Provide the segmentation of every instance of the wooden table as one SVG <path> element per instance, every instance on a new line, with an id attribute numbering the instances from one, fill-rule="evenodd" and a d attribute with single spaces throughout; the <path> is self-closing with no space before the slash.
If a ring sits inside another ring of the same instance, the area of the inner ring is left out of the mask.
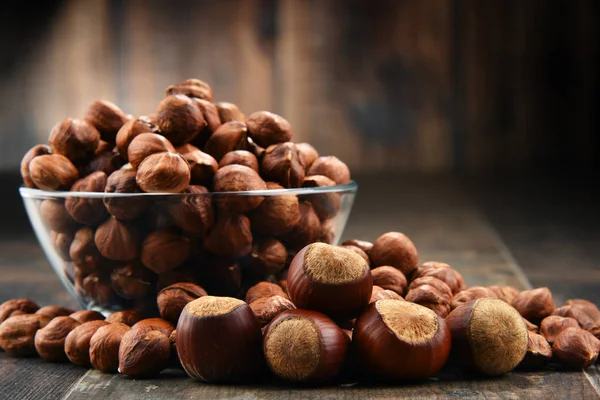
<path id="1" fill-rule="evenodd" d="M 463 274 L 469 285 L 511 285 L 521 288 L 546 285 L 553 290 L 558 304 L 570 297 L 585 297 L 600 304 L 600 271 L 595 270 L 595 261 L 600 255 L 600 233 L 595 202 L 584 192 L 571 191 L 564 197 L 564 186 L 528 181 L 398 177 L 393 185 L 381 178 L 359 177 L 359 194 L 344 237 L 371 239 L 390 229 L 407 233 L 417 245 L 421 260 L 438 260 L 448 262 Z M 347 399 L 366 398 L 371 399 L 435 397 L 486 398 L 536 398 L 555 399 L 600 398 L 600 375 L 596 367 L 583 371 L 563 371 L 515 372 L 496 379 L 469 379 L 457 371 L 444 370 L 438 378 L 414 384 L 380 387 L 354 385 L 300 389 L 272 384 L 257 386 L 220 386 L 206 385 L 187 378 L 182 371 L 168 370 L 157 379 L 135 379 L 88 370 L 69 364 L 50 364 L 38 359 L 13 359 L 0 352 L 0 399 L 42 398 L 55 399 L 111 398 L 116 399 L 234 398 L 241 399 Z M 4 235 L 0 245 L 0 301 L 15 297 L 29 297 L 43 304 L 55 303 L 75 306 L 46 262 L 33 236 L 15 237 Z"/>

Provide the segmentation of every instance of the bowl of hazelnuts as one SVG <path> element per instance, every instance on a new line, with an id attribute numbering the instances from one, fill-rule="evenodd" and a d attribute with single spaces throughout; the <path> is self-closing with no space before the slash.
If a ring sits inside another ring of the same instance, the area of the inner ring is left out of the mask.
<path id="1" fill-rule="evenodd" d="M 149 316 L 158 315 L 156 300 L 158 291 L 174 283 L 189 282 L 199 284 L 210 294 L 243 298 L 247 289 L 259 281 L 276 281 L 284 279 L 293 256 L 308 243 L 319 242 L 337 244 L 347 221 L 357 189 L 345 164 L 334 156 L 321 156 L 309 143 L 292 143 L 292 126 L 283 117 L 267 111 L 259 111 L 246 116 L 232 103 L 213 103 L 211 86 L 197 79 L 190 79 L 169 87 L 155 114 L 137 117 L 126 114 L 112 102 L 95 100 L 81 119 L 65 119 L 52 128 L 47 145 L 37 145 L 27 152 L 20 166 L 24 184 L 20 190 L 29 218 L 46 256 L 65 286 L 82 307 L 108 312 L 136 309 Z"/>

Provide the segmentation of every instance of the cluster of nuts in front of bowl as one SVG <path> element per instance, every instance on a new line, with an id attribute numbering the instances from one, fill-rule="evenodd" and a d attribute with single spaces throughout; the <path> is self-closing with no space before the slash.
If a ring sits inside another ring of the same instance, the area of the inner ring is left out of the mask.
<path id="1" fill-rule="evenodd" d="M 38 189 L 72 191 L 65 199 L 50 197 L 39 204 L 41 219 L 49 231 L 56 251 L 69 264 L 66 273 L 80 295 L 102 308 L 142 308 L 145 303 L 155 304 L 156 292 L 170 284 L 184 281 L 201 284 L 212 294 L 242 297 L 247 288 L 268 277 L 281 280 L 294 254 L 307 244 L 318 241 L 331 243 L 335 237 L 336 221 L 342 200 L 340 193 L 320 193 L 301 196 L 290 194 L 272 196 L 206 195 L 211 193 L 321 187 L 347 184 L 351 181 L 348 167 L 334 156 L 321 157 L 309 143 L 292 143 L 292 126 L 283 117 L 263 110 L 246 116 L 233 103 L 213 103 L 211 87 L 200 80 L 190 79 L 169 87 L 155 114 L 137 117 L 127 115 L 115 105 L 106 101 L 93 101 L 82 119 L 67 119 L 58 123 L 51 131 L 48 145 L 37 145 L 26 154 L 20 167 L 25 186 Z M 78 195 L 74 192 L 130 193 L 184 193 L 180 196 L 152 196 L 91 198 Z"/>
<path id="2" fill-rule="evenodd" d="M 298 252 L 291 262 L 287 279 L 277 283 L 262 281 L 248 290 L 245 301 L 230 297 L 207 295 L 203 288 L 193 283 L 177 283 L 162 290 L 157 299 L 162 318 L 143 319 L 136 311 L 117 312 L 106 319 L 95 311 L 72 311 L 54 305 L 41 308 L 28 299 L 10 300 L 0 306 L 0 347 L 13 356 L 39 355 L 47 361 L 69 360 L 76 364 L 135 377 L 152 376 L 169 367 L 181 367 L 193 378 L 206 382 L 257 382 L 268 375 L 292 383 L 339 383 L 369 380 L 395 382 L 419 380 L 435 376 L 444 365 L 454 365 L 480 375 L 499 376 L 517 368 L 539 369 L 545 367 L 587 368 L 596 362 L 600 348 L 600 310 L 587 300 L 569 300 L 566 305 L 557 308 L 547 287 L 521 291 L 509 286 L 467 287 L 460 273 L 441 261 L 418 264 L 417 250 L 409 238 L 399 232 L 387 232 L 372 243 L 353 239 L 340 246 L 318 243 L 309 244 Z"/>

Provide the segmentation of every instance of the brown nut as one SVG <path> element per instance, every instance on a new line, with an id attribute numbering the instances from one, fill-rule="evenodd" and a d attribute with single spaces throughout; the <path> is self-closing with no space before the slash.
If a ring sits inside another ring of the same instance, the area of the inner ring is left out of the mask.
<path id="1" fill-rule="evenodd" d="M 207 124 L 207 126 L 190 142 L 194 145 L 199 148 L 203 148 L 208 140 L 212 135 L 221 125 L 221 121 L 217 107 L 209 101 L 204 100 L 196 98 L 194 100 L 199 108 Z"/>
<path id="2" fill-rule="evenodd" d="M 103 261 L 102 257 L 96 246 L 94 239 L 94 230 L 89 227 L 83 227 L 76 232 L 69 249 L 69 254 L 75 266 L 85 273 L 90 273 L 98 271 Z"/>
<path id="3" fill-rule="evenodd" d="M 124 324 L 128 326 L 132 326 L 136 323 L 142 320 L 143 318 L 140 312 L 135 310 L 130 310 L 126 311 L 119 311 L 112 314 L 105 320 L 109 323 L 119 323 Z"/>
<path id="4" fill-rule="evenodd" d="M 412 273 L 412 278 L 413 280 L 420 277 L 429 276 L 435 277 L 446 283 L 451 288 L 453 295 L 463 290 L 467 287 L 462 275 L 457 271 L 451 268 L 448 264 L 439 262 L 425 262 L 417 267 Z"/>
<path id="5" fill-rule="evenodd" d="M 141 215 L 148 207 L 148 198 L 138 197 L 119 198 L 109 197 L 104 198 L 104 204 L 108 212 L 115 217 L 122 220 L 129 220 L 134 219 Z M 121 169 L 114 172 L 108 177 L 105 191 L 108 193 L 141 193 L 142 191 L 137 184 L 136 179 L 136 171 L 132 169 Z"/>
<path id="6" fill-rule="evenodd" d="M 388 289 L 383 289 L 382 287 L 374 285 L 370 299 L 368 304 L 375 302 L 379 300 L 389 299 L 404 300 L 399 294 L 395 292 Z"/>
<path id="7" fill-rule="evenodd" d="M 212 90 L 210 86 L 205 82 L 198 79 L 188 79 L 183 81 L 176 84 L 170 86 L 166 89 L 165 96 L 169 96 L 178 94 L 187 96 L 191 98 L 196 98 L 205 100 L 210 101 L 212 100 Z"/>
<path id="8" fill-rule="evenodd" d="M 353 251 L 359 255 L 365 260 L 368 265 L 370 265 L 370 260 L 368 255 L 361 249 L 355 246 L 351 245 L 343 245 L 339 246 Z M 324 241 L 327 243 L 329 243 L 329 241 Z"/>
<path id="9" fill-rule="evenodd" d="M 594 364 L 597 360 L 600 349 L 600 340 L 590 333 L 580 328 L 571 327 L 563 330 L 557 337 L 552 345 L 553 356 L 562 364 L 567 367 L 576 369 L 587 368 Z"/>
<path id="10" fill-rule="evenodd" d="M 44 315 L 52 319 L 59 316 L 68 316 L 75 312 L 72 309 L 56 305 L 49 305 L 40 308 L 34 313 Z"/>
<path id="11" fill-rule="evenodd" d="M 58 232 L 65 233 L 73 233 L 77 227 L 77 223 L 75 222 L 67 211 L 62 201 L 47 199 L 40 203 L 40 215 L 42 220 L 48 229 Z"/>
<path id="12" fill-rule="evenodd" d="M 95 243 L 101 255 L 111 260 L 120 261 L 129 261 L 133 260 L 138 256 L 140 248 L 139 238 L 139 234 L 136 228 L 131 224 L 119 220 L 112 217 L 98 227 L 95 233 Z"/>
<path id="13" fill-rule="evenodd" d="M 52 129 L 49 139 L 49 144 L 53 154 L 60 154 L 68 158 L 71 162 L 76 163 L 92 158 L 100 140 L 100 134 L 97 129 L 86 121 L 70 118 L 60 122 Z"/>
<path id="14" fill-rule="evenodd" d="M 514 299 L 512 305 L 523 317 L 536 324 L 546 317 L 552 314 L 556 307 L 552 298 L 552 294 L 548 288 L 543 287 L 541 288 L 533 289 L 520 292 Z"/>
<path id="15" fill-rule="evenodd" d="M 491 290 L 485 287 L 477 286 L 472 286 L 458 293 L 453 297 L 452 302 L 452 309 L 456 308 L 462 304 L 468 302 L 472 300 L 483 298 L 497 298 L 497 295 Z"/>
<path id="16" fill-rule="evenodd" d="M 264 153 L 261 163 L 261 171 L 265 179 L 278 183 L 285 188 L 297 188 L 302 186 L 305 176 L 305 170 L 300 158 L 298 151 L 293 143 L 288 142 L 269 146 Z"/>
<path id="17" fill-rule="evenodd" d="M 293 134 L 291 124 L 286 120 L 280 116 L 267 111 L 259 111 L 253 113 L 246 118 L 246 122 L 249 134 L 253 141 L 260 146 L 265 147 L 280 143 L 289 142 L 292 138 Z"/>
<path id="18" fill-rule="evenodd" d="M 330 192 L 328 193 L 317 193 L 306 195 L 305 199 L 312 204 L 315 211 L 321 220 L 324 220 L 335 217 L 339 211 L 341 204 L 341 198 L 340 193 Z M 312 176 L 307 176 L 304 180 L 302 186 L 306 188 L 326 187 L 335 186 L 335 182 L 325 176 L 319 175 Z"/>
<path id="19" fill-rule="evenodd" d="M 32 159 L 29 165 L 29 176 L 37 188 L 44 190 L 68 190 L 79 177 L 79 172 L 72 162 L 64 156 L 60 154 L 49 154 L 38 156 Z"/>
<path id="20" fill-rule="evenodd" d="M 54 248 L 60 257 L 65 261 L 71 261 L 69 250 L 73 240 L 73 233 L 63 233 L 52 231 L 50 231 L 50 240 Z"/>
<path id="21" fill-rule="evenodd" d="M 102 199 L 96 198 L 80 197 L 75 194 L 68 197 L 65 201 L 65 207 L 74 220 L 82 224 L 90 226 L 96 226 L 109 217 L 108 213 L 104 207 Z M 108 178 L 104 172 L 95 172 L 75 182 L 71 189 L 72 192 L 104 192 Z"/>
<path id="22" fill-rule="evenodd" d="M 322 228 L 321 223 L 311 204 L 307 202 L 303 201 L 299 203 L 300 218 L 297 224 L 292 227 L 291 231 L 282 236 L 282 241 L 290 246 L 288 247 L 294 250 L 298 250 L 310 243 L 312 243 L 319 239 L 322 233 Z"/>
<path id="23" fill-rule="evenodd" d="M 424 306 L 434 311 L 440 317 L 444 318 L 451 312 L 451 301 L 449 297 L 439 291 L 433 286 L 425 284 L 416 287 L 410 288 L 405 297 L 405 300 L 411 302 Z"/>
<path id="24" fill-rule="evenodd" d="M 157 273 L 163 273 L 171 270 L 182 264 L 188 257 L 190 253 L 190 240 L 186 237 L 180 235 L 166 230 L 152 232 L 148 235 L 142 244 L 141 257 L 141 262 L 148 268 Z"/>
<path id="25" fill-rule="evenodd" d="M 116 138 L 116 147 L 122 159 L 127 160 L 128 154 L 128 148 L 133 139 L 140 134 L 145 133 L 158 133 L 158 126 L 147 117 L 143 116 L 138 118 L 133 118 L 126 122 L 118 132 Z"/>
<path id="26" fill-rule="evenodd" d="M 211 198 L 208 194 L 208 190 L 205 187 L 192 185 L 187 188 L 181 198 L 170 202 L 168 206 L 168 212 L 174 224 L 186 232 L 192 234 L 203 236 L 211 229 L 214 221 L 214 215 Z"/>
<path id="27" fill-rule="evenodd" d="M 51 319 L 43 314 L 22 314 L 10 317 L 0 324 L 0 347 L 9 355 L 16 357 L 31 356 L 36 354 L 34 343 L 34 338 L 37 331 L 47 325 Z"/>
<path id="28" fill-rule="evenodd" d="M 579 305 L 566 305 L 561 307 L 557 308 L 553 311 L 552 315 L 556 315 L 564 317 L 569 317 L 573 318 L 578 321 L 579 325 L 582 329 L 588 330 L 597 330 L 599 322 L 593 317 L 588 314 L 588 310 L 586 308 Z"/>
<path id="29" fill-rule="evenodd" d="M 99 273 L 92 273 L 85 277 L 82 282 L 81 286 L 84 296 L 90 299 L 96 304 L 105 307 L 110 305 L 115 301 L 116 295 L 110 283 L 109 278 Z"/>
<path id="30" fill-rule="evenodd" d="M 334 156 L 329 156 L 325 157 L 320 157 L 315 160 L 307 171 L 307 175 L 322 175 L 326 176 L 334 181 L 339 185 L 344 185 L 350 183 L 350 172 L 347 165 Z"/>
<path id="31" fill-rule="evenodd" d="M 227 102 L 218 102 L 214 104 L 217 108 L 220 119 L 223 124 L 233 121 L 239 121 L 243 122 L 247 119 L 245 116 L 235 104 Z"/>
<path id="32" fill-rule="evenodd" d="M 53 319 L 44 327 L 40 329 L 36 332 L 34 341 L 36 350 L 42 359 L 53 362 L 58 362 L 68 360 L 65 351 L 65 343 L 66 337 L 73 329 L 81 324 L 77 321 L 67 316 L 61 316 Z"/>
<path id="33" fill-rule="evenodd" d="M 214 192 L 232 192 L 262 190 L 267 190 L 266 184 L 260 176 L 253 169 L 240 165 L 228 165 L 218 170 L 214 178 Z M 216 200 L 219 208 L 230 213 L 241 213 L 249 211 L 259 206 L 265 197 L 256 195 L 244 196 L 233 194 L 220 196 Z"/>
<path id="34" fill-rule="evenodd" d="M 191 184 L 196 185 L 212 185 L 213 178 L 219 167 L 218 163 L 212 156 L 207 153 L 203 152 L 196 148 L 183 152 L 181 151 L 181 147 L 176 148 L 188 163 L 190 167 L 191 179 Z M 194 147 L 188 144 L 187 146 Z"/>
<path id="35" fill-rule="evenodd" d="M 117 106 L 113 103 L 105 100 L 96 100 L 89 106 L 85 115 L 84 120 L 96 128 L 99 132 L 102 139 L 113 144 L 115 142 L 117 133 L 121 128 L 130 118 Z"/>
<path id="36" fill-rule="evenodd" d="M 143 332 L 154 331 L 152 330 L 160 331 L 168 337 L 176 327 L 170 323 L 170 322 L 162 318 L 147 318 L 149 319 L 144 319 L 138 322 L 132 326 L 132 330 Z"/>
<path id="37" fill-rule="evenodd" d="M 143 160 L 145 160 L 150 155 L 159 153 L 168 152 L 174 153 L 176 151 L 174 146 L 162 135 L 153 133 L 143 133 L 136 136 L 131 142 L 127 151 L 129 162 L 134 169 L 138 169 Z"/>
<path id="38" fill-rule="evenodd" d="M 282 288 L 276 284 L 270 282 L 262 281 L 248 289 L 245 299 L 246 303 L 250 304 L 259 299 L 259 298 L 275 296 L 280 296 L 286 299 L 289 299 L 288 295 L 284 292 Z"/>
<path id="39" fill-rule="evenodd" d="M 218 162 L 226 153 L 237 150 L 244 150 L 248 148 L 247 131 L 247 127 L 243 122 L 237 121 L 230 121 L 232 122 L 223 123 L 211 136 L 205 144 L 204 151 L 214 157 Z"/>
<path id="40" fill-rule="evenodd" d="M 90 368 L 91 364 L 89 351 L 90 349 L 90 340 L 100 327 L 108 325 L 108 322 L 100 320 L 90 321 L 75 327 L 66 337 L 64 344 L 64 350 L 69 360 L 74 364 Z"/>
<path id="41" fill-rule="evenodd" d="M 169 362 L 171 345 L 169 340 L 169 336 L 159 331 L 138 331 L 133 328 L 122 337 L 119 349 L 119 365 L 118 369 L 121 374 L 136 377 L 153 376 L 159 373 L 168 366 Z"/>
<path id="42" fill-rule="evenodd" d="M 88 163 L 81 166 L 80 169 L 80 176 L 86 176 L 95 172 L 104 172 L 107 176 L 122 167 L 122 160 L 118 152 L 107 146 L 111 146 L 107 142 L 101 141 L 97 149 L 96 149 L 94 157 Z"/>
<path id="43" fill-rule="evenodd" d="M 313 146 L 308 143 L 296 143 L 296 147 L 299 153 L 301 162 L 305 167 L 308 170 L 315 160 L 319 158 L 319 154 Z"/>
<path id="44" fill-rule="evenodd" d="M 401 296 L 405 295 L 407 288 L 407 281 L 405 276 L 400 271 L 393 267 L 387 266 L 380 266 L 382 267 L 375 268 L 371 270 L 371 273 L 373 281 L 373 285 L 377 285 L 387 290 L 391 290 L 397 293 Z"/>
<path id="45" fill-rule="evenodd" d="M 105 320 L 105 318 L 100 312 L 93 310 L 81 310 L 73 313 L 69 315 L 69 317 L 81 323 L 84 323 L 97 320 Z"/>
<path id="46" fill-rule="evenodd" d="M 582 299 L 568 299 L 565 304 L 568 305 L 574 305 L 583 306 L 587 309 L 594 310 L 594 311 L 598 310 L 598 307 L 592 302 L 588 300 Z"/>
<path id="47" fill-rule="evenodd" d="M 266 196 L 260 205 L 250 213 L 250 217 L 253 231 L 258 234 L 279 236 L 289 232 L 300 223 L 300 207 L 297 195 L 283 194 L 275 194 L 277 195 Z M 269 190 L 280 190 L 285 189 L 281 186 L 272 182 L 267 182 L 265 187 Z"/>
<path id="48" fill-rule="evenodd" d="M 370 258 L 374 267 L 388 265 L 397 268 L 407 277 L 416 268 L 418 260 L 418 253 L 416 248 L 412 241 L 404 234 L 397 232 L 389 232 L 378 237 L 374 243 L 370 253 Z"/>
<path id="49" fill-rule="evenodd" d="M 161 290 L 157 296 L 157 303 L 161 317 L 170 322 L 176 324 L 183 309 L 189 302 L 208 294 L 201 286 L 193 283 L 176 283 Z"/>
<path id="50" fill-rule="evenodd" d="M 20 165 L 20 169 L 21 175 L 25 185 L 31 188 L 35 188 L 37 187 L 30 175 L 30 169 L 29 164 L 35 157 L 43 155 L 47 155 L 51 153 L 49 146 L 41 144 L 39 144 L 30 149 L 25 155 L 22 160 Z"/>
<path id="51" fill-rule="evenodd" d="M 545 318 L 541 321 L 540 328 L 540 332 L 545 338 L 549 343 L 553 343 L 561 332 L 566 329 L 570 327 L 574 327 L 579 328 L 579 323 L 574 318 L 568 317 L 563 317 L 556 315 L 552 315 Z"/>
<path id="52" fill-rule="evenodd" d="M 359 248 L 364 251 L 367 255 L 370 255 L 370 252 L 373 246 L 374 245 L 370 242 L 362 240 L 354 239 L 350 239 L 342 242 L 342 245 L 351 245 Z"/>
<path id="53" fill-rule="evenodd" d="M 159 105 L 157 111 L 157 117 L 158 125 L 162 134 L 174 145 L 179 145 L 190 141 L 199 134 L 201 130 L 205 128 L 207 124 L 196 102 L 184 95 L 172 95 L 164 98 Z"/>
<path id="54" fill-rule="evenodd" d="M 128 299 L 138 299 L 142 298 L 153 289 L 152 275 L 148 270 L 136 262 L 133 262 L 113 269 L 110 276 L 112 287 L 117 294 L 123 298 Z"/>
<path id="55" fill-rule="evenodd" d="M 499 286 L 495 285 L 493 286 L 489 286 L 488 288 L 496 293 L 497 297 L 502 300 L 508 303 L 508 304 L 512 304 L 514 299 L 520 292 L 519 290 L 513 287 L 509 286 Z"/>
<path id="56" fill-rule="evenodd" d="M 180 193 L 184 191 L 190 183 L 191 175 L 190 168 L 186 160 L 180 154 L 167 152 L 152 154 L 144 159 L 139 166 L 136 176 L 136 181 L 139 187 L 144 191 L 150 193 Z"/>
<path id="57" fill-rule="evenodd" d="M 218 167 L 221 168 L 225 166 L 234 164 L 246 166 L 254 170 L 258 173 L 259 171 L 259 166 L 257 157 L 252 153 L 246 150 L 235 150 L 225 154 L 218 163 Z"/>
<path id="58" fill-rule="evenodd" d="M 209 233 L 204 242 L 205 248 L 212 253 L 220 256 L 237 257 L 241 257 L 249 253 L 252 249 L 253 238 L 250 226 L 250 219 L 244 215 L 223 215 L 217 221 L 213 228 Z"/>
<path id="59" fill-rule="evenodd" d="M 252 246 L 252 250 L 248 256 L 246 269 L 253 275 L 262 277 L 263 276 L 271 274 L 276 274 L 282 271 L 285 267 L 288 255 L 287 249 L 285 247 L 279 240 L 272 238 L 255 240 Z"/>
<path id="60" fill-rule="evenodd" d="M 519 365 L 518 368 L 525 369 L 542 369 L 548 361 L 552 358 L 552 348 L 550 345 L 542 335 L 528 331 L 528 340 L 527 351 L 524 358 Z"/>
<path id="61" fill-rule="evenodd" d="M 107 325 L 100 327 L 92 337 L 90 341 L 90 348 L 89 352 L 91 365 L 96 369 L 106 373 L 117 373 L 119 361 L 118 357 L 119 348 L 122 338 L 131 328 L 123 323 L 114 322 Z"/>
<path id="62" fill-rule="evenodd" d="M 249 305 L 256 318 L 262 327 L 267 325 L 280 313 L 287 310 L 296 309 L 295 305 L 288 299 L 278 295 L 274 295 L 276 296 L 264 297 L 257 299 L 251 303 Z"/>
<path id="63" fill-rule="evenodd" d="M 22 299 L 14 299 L 8 300 L 1 304 L 0 305 L 0 324 L 10 317 L 15 315 L 19 315 L 35 313 L 39 308 L 39 307 L 36 303 L 29 299 L 24 298 Z"/>

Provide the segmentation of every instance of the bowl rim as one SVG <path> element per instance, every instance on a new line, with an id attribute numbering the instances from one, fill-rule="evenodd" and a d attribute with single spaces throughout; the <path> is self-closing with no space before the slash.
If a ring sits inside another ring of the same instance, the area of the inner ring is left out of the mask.
<path id="1" fill-rule="evenodd" d="M 119 193 L 95 192 L 59 191 L 44 190 L 23 186 L 19 187 L 19 191 L 22 198 L 40 199 L 57 198 L 70 198 L 74 197 L 81 198 L 124 198 L 147 197 L 166 197 L 171 198 L 187 196 L 219 196 L 228 195 L 251 196 L 269 196 L 292 195 L 303 195 L 327 193 L 355 193 L 359 187 L 355 181 L 351 181 L 347 184 L 321 187 L 278 189 L 268 190 L 248 191 L 211 192 L 201 193 Z"/>

